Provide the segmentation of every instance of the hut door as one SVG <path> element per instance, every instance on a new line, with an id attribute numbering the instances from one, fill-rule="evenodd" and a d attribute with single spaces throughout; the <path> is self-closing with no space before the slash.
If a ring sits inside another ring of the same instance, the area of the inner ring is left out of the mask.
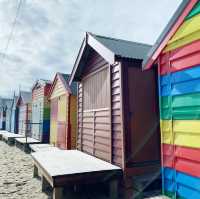
<path id="1" fill-rule="evenodd" d="M 51 99 L 51 116 L 50 120 L 51 118 L 50 127 L 50 143 L 54 145 L 56 144 L 57 128 L 57 123 L 58 107 L 58 100 L 56 97 L 55 99 Z"/>
<path id="2" fill-rule="evenodd" d="M 58 113 L 57 130 L 57 146 L 61 148 L 66 149 L 67 145 L 67 128 L 68 130 L 67 121 L 68 117 L 67 116 L 67 99 L 66 95 L 63 95 L 59 97 L 58 102 Z"/>
<path id="3" fill-rule="evenodd" d="M 40 101 L 36 101 L 36 103 L 35 101 L 33 105 L 32 108 L 33 106 L 32 115 L 32 134 L 33 138 L 40 140 L 40 129 L 41 113 L 40 115 L 41 109 L 41 105 Z"/>
<path id="4" fill-rule="evenodd" d="M 18 124 L 19 122 L 18 126 L 19 130 L 19 134 L 25 135 L 26 129 L 26 121 L 27 123 L 26 118 L 26 105 L 21 105 L 19 108 L 19 120 Z"/>
<path id="5" fill-rule="evenodd" d="M 157 117 L 157 113 L 153 108 L 156 100 L 156 96 L 155 91 L 156 93 L 155 76 L 154 71 L 150 71 L 142 72 L 140 68 L 132 67 L 128 67 L 128 94 L 129 108 L 128 119 L 129 127 L 127 139 L 128 148 L 127 159 L 131 163 L 143 163 L 147 161 L 151 161 L 159 157 L 158 148 L 157 149 L 158 143 L 158 134 L 156 125 Z"/>

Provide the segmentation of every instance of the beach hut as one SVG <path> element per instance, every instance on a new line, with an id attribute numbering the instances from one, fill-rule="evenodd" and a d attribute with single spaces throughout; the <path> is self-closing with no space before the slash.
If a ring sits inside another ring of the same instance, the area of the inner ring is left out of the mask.
<path id="1" fill-rule="evenodd" d="M 17 102 L 18 96 L 15 96 L 15 93 L 12 100 L 11 113 L 11 132 L 14 133 L 18 133 L 18 109 Z"/>
<path id="2" fill-rule="evenodd" d="M 159 112 L 157 107 L 156 80 L 156 74 L 154 70 L 142 72 L 142 61 L 151 46 L 144 44 L 101 36 L 87 33 L 83 41 L 72 72 L 70 83 L 73 81 L 78 81 L 78 122 L 77 149 L 100 159 L 118 166 L 122 168 L 124 176 L 123 184 L 127 194 L 132 195 L 128 198 L 133 198 L 132 191 L 136 187 L 137 179 L 141 178 L 150 174 L 154 174 L 160 170 L 160 163 Z M 153 178 L 147 177 L 145 183 L 150 183 Z M 149 185 L 143 184 L 142 189 Z"/>
<path id="3" fill-rule="evenodd" d="M 51 104 L 51 118 L 50 139 L 50 143 L 55 145 L 60 148 L 65 149 L 71 149 L 75 148 L 76 144 L 76 112 L 77 107 L 76 102 L 76 96 L 77 84 L 74 82 L 72 82 L 70 87 L 68 81 L 69 81 L 70 75 L 67 74 L 57 73 L 54 79 L 52 86 L 50 90 L 49 97 Z"/>
<path id="4" fill-rule="evenodd" d="M 11 99 L 1 98 L 0 99 L 0 129 L 3 130 L 8 130 L 9 128 L 10 122 L 8 118 L 9 118 L 10 114 L 9 115 L 11 101 L 12 101 Z M 5 115 L 8 114 L 8 116 Z"/>
<path id="5" fill-rule="evenodd" d="M 5 120 L 6 114 L 6 113 L 4 105 L 4 99 L 2 98 L 0 98 L 0 130 L 5 130 L 5 121 L 6 119 Z"/>
<path id="6" fill-rule="evenodd" d="M 30 92 L 24 91 L 20 91 L 17 101 L 17 106 L 19 110 L 18 121 L 18 134 L 20 134 L 25 136 L 31 137 L 31 121 L 32 103 L 32 93 Z"/>
<path id="7" fill-rule="evenodd" d="M 188 199 L 195 198 L 200 198 L 200 113 L 200 29 L 200 1 L 196 0 L 184 0 L 149 53 L 143 64 L 144 69 L 148 69 L 153 67 L 157 67 L 158 71 L 160 107 L 161 128 L 162 136 L 162 165 L 163 193 L 171 197 L 184 198 Z"/>
<path id="8" fill-rule="evenodd" d="M 12 109 L 12 105 L 13 99 L 7 99 L 5 102 L 6 116 L 5 120 L 6 118 L 5 130 L 9 132 L 11 132 L 11 121 Z"/>
<path id="9" fill-rule="evenodd" d="M 49 90 L 51 86 L 51 82 L 47 80 L 37 80 L 32 89 L 32 123 L 31 121 L 32 127 L 31 129 L 32 133 L 32 138 L 39 140 L 40 142 L 47 143 L 49 142 L 50 121 L 50 104 L 48 100 L 48 96 Z"/>

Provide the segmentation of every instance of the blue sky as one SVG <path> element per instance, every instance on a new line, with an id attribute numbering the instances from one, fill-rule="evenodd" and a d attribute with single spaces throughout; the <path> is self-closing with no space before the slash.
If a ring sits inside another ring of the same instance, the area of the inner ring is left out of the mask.
<path id="1" fill-rule="evenodd" d="M 20 87 L 25 90 L 29 90 L 37 79 L 47 79 L 52 80 L 56 72 L 70 73 L 77 55 L 81 43 L 84 36 L 84 32 L 87 31 L 102 35 L 151 44 L 153 44 L 181 2 L 181 0 L 113 0 L 22 0 L 22 4 L 15 29 L 13 37 L 9 45 L 6 56 L 2 63 L 2 57 L 11 29 L 12 24 L 17 10 L 18 0 L 0 0 L 0 92 L 0 96 L 7 97 L 12 96 L 14 91 L 18 91 Z"/>

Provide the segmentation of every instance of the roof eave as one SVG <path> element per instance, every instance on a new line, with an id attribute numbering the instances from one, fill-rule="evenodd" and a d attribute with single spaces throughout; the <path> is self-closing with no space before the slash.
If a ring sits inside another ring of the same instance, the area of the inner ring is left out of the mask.
<path id="1" fill-rule="evenodd" d="M 92 48 L 108 62 L 112 64 L 115 62 L 115 55 L 111 50 L 107 48 L 102 44 L 98 41 L 97 41 L 93 35 L 87 32 L 81 46 L 76 60 L 73 68 L 71 77 L 70 78 L 69 85 L 71 85 L 72 81 L 80 81 L 78 77 L 76 77 L 76 72 L 80 64 L 82 57 L 87 45 L 88 45 Z"/>
<path id="2" fill-rule="evenodd" d="M 183 22 L 185 18 L 189 13 L 194 6 L 198 1 L 199 0 L 183 0 L 183 1 L 180 5 L 175 13 L 172 17 L 170 21 L 154 45 L 149 52 L 149 54 L 143 62 L 143 70 L 145 70 L 151 68 L 154 63 L 157 59 L 160 54 L 165 47 L 167 43 L 170 39 L 176 32 L 180 26 Z"/>

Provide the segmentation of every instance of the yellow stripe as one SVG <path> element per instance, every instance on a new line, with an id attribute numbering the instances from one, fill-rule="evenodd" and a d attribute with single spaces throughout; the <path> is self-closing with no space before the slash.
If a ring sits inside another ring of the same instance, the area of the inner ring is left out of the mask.
<path id="1" fill-rule="evenodd" d="M 176 49 L 177 48 L 193 42 L 199 39 L 200 39 L 200 14 L 199 14 L 189 20 L 185 21 L 180 27 L 173 37 L 172 38 L 168 43 L 164 51 L 165 52 Z"/>
<path id="2" fill-rule="evenodd" d="M 68 114 L 67 109 L 67 99 L 66 95 L 63 95 L 59 97 L 58 102 L 58 121 L 62 122 L 66 122 L 67 120 L 67 112 Z"/>
<path id="3" fill-rule="evenodd" d="M 77 100 L 76 96 L 73 96 L 73 94 L 70 98 L 71 102 L 70 100 L 70 117 L 71 131 L 72 135 L 71 139 L 71 143 L 72 149 L 75 149 L 76 147 L 77 131 Z"/>
<path id="4" fill-rule="evenodd" d="M 178 146 L 183 146 L 196 148 L 200 148 L 200 120 L 174 120 L 173 123 L 173 132 L 172 129 L 172 121 L 168 120 L 162 120 L 161 123 L 161 127 L 162 143 L 180 145 Z"/>
<path id="5" fill-rule="evenodd" d="M 50 143 L 54 145 L 56 145 L 57 139 L 57 122 L 53 120 L 51 120 L 50 131 Z"/>

